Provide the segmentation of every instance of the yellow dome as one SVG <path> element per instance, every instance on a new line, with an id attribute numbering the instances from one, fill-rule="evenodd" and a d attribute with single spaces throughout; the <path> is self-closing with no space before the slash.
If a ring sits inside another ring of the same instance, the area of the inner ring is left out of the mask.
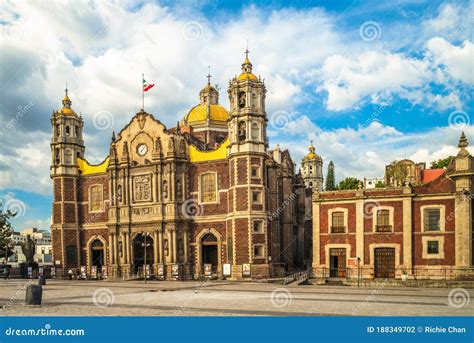
<path id="1" fill-rule="evenodd" d="M 62 101 L 70 101 L 69 97 L 66 95 L 65 96 Z"/>
<path id="2" fill-rule="evenodd" d="M 206 121 L 207 117 L 207 104 L 200 104 L 191 109 L 187 116 L 185 117 L 185 121 L 189 124 L 195 123 L 203 121 Z M 210 106 L 210 120 L 226 122 L 229 116 L 227 110 L 222 106 L 215 104 Z"/>
<path id="3" fill-rule="evenodd" d="M 59 110 L 58 109 L 58 113 L 65 115 L 76 115 L 75 111 L 70 108 L 63 108 Z"/>
<path id="4" fill-rule="evenodd" d="M 309 159 L 314 159 L 318 156 L 314 153 L 310 153 L 306 155 L 306 158 Z"/>
<path id="5" fill-rule="evenodd" d="M 238 76 L 238 80 L 246 80 L 247 78 L 253 80 L 257 80 L 257 77 L 252 73 L 242 73 Z"/>

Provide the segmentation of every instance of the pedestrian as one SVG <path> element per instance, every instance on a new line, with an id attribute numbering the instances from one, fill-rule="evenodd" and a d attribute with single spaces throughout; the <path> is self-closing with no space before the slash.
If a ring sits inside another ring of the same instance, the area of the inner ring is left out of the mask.
<path id="1" fill-rule="evenodd" d="M 79 269 L 76 270 L 77 280 L 80 280 L 81 276 L 80 271 Z"/>
<path id="2" fill-rule="evenodd" d="M 5 265 L 4 268 L 3 273 L 5 281 L 8 277 L 8 266 Z"/>
<path id="3" fill-rule="evenodd" d="M 12 270 L 12 267 L 8 266 L 7 269 L 8 273 L 7 271 L 7 278 L 10 279 L 10 275 Z"/>
<path id="4" fill-rule="evenodd" d="M 72 280 L 73 278 L 73 272 L 71 268 L 70 270 L 69 268 L 68 273 L 69 280 Z"/>

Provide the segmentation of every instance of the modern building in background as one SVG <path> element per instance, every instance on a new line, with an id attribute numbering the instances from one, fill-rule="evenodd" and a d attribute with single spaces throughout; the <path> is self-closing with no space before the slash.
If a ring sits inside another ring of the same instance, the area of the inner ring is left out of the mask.
<path id="1" fill-rule="evenodd" d="M 26 257 L 23 253 L 21 246 L 22 243 L 26 242 L 29 235 L 35 242 L 35 254 L 33 258 L 35 262 L 40 264 L 51 263 L 52 261 L 52 247 L 51 236 L 50 232 L 44 230 L 40 230 L 36 228 L 27 228 L 19 232 L 14 231 L 11 237 L 13 248 L 13 253 L 8 259 L 9 262 L 14 262 L 21 263 L 26 261 Z"/>
<path id="2" fill-rule="evenodd" d="M 468 142 L 463 132 L 458 145 L 459 152 L 447 169 L 427 170 L 424 164 L 406 160 L 387 166 L 385 178 L 386 187 L 382 188 L 339 191 L 317 192 L 313 194 L 313 271 L 315 276 L 326 278 L 344 278 L 349 273 L 356 274 L 359 267 L 364 278 L 413 278 L 427 276 L 445 278 L 453 278 L 473 270 L 473 214 L 474 160 L 467 150 Z"/>
<path id="3" fill-rule="evenodd" d="M 288 150 L 270 149 L 267 134 L 267 117 L 265 107 L 266 87 L 264 81 L 254 73 L 247 51 L 240 75 L 231 79 L 227 91 L 231 108 L 227 109 L 219 104 L 219 92 L 211 83 L 209 74 L 207 83 L 199 94 L 199 103 L 186 114 L 176 127 L 166 128 L 157 118 L 141 109 L 117 135 L 113 134 L 109 149 L 109 154 L 100 165 L 90 165 L 84 157 L 83 120 L 72 108 L 67 92 L 62 102 L 64 107 L 52 114 L 51 169 L 54 195 L 52 232 L 54 262 L 58 261 L 63 268 L 86 266 L 89 273 L 93 266 L 100 267 L 107 265 L 111 275 L 125 275 L 139 271 L 144 264 L 146 247 L 146 264 L 152 265 L 154 274 L 160 274 L 163 269 L 166 278 L 190 279 L 211 273 L 236 279 L 267 277 L 284 274 L 285 270 L 294 270 L 310 259 L 304 238 L 304 217 L 299 218 L 298 209 L 304 208 L 304 186 L 302 176 L 295 173 L 293 161 Z"/>

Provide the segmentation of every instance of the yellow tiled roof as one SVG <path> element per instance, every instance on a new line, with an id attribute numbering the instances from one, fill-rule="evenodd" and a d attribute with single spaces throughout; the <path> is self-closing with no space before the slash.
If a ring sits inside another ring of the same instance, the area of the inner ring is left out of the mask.
<path id="1" fill-rule="evenodd" d="M 207 104 L 200 104 L 191 109 L 185 118 L 185 121 L 190 124 L 206 120 L 207 114 Z M 214 105 L 210 105 L 210 120 L 218 121 L 222 121 L 226 122 L 229 116 L 227 110 L 222 106 L 216 104 Z"/>

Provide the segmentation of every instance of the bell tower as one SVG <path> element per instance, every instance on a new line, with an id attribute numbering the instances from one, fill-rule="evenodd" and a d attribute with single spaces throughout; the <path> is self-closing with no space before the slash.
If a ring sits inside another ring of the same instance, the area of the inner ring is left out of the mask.
<path id="1" fill-rule="evenodd" d="M 245 52 L 245 58 L 242 64 L 242 70 L 241 74 L 230 81 L 228 92 L 230 105 L 229 124 L 229 133 L 230 137 L 229 154 L 249 153 L 265 154 L 268 147 L 266 133 L 267 120 L 265 109 L 265 99 L 266 89 L 263 81 L 255 76 L 252 71 L 253 66 L 248 57 L 248 48 Z"/>
<path id="2" fill-rule="evenodd" d="M 252 277 L 269 277 L 269 265 L 271 258 L 269 233 L 267 234 L 267 181 L 266 163 L 268 159 L 266 131 L 267 121 L 265 110 L 265 98 L 266 88 L 261 79 L 256 77 L 252 71 L 252 64 L 249 59 L 247 48 L 242 66 L 241 74 L 230 80 L 228 91 L 230 106 L 230 110 L 228 122 L 229 132 L 228 156 L 229 162 L 229 203 L 228 226 L 232 231 L 232 242 L 227 243 L 230 247 L 228 252 L 229 258 L 232 262 L 232 273 L 235 278 L 240 278 L 244 271 L 249 265 Z"/>
<path id="3" fill-rule="evenodd" d="M 84 124 L 82 117 L 71 108 L 71 101 L 68 96 L 67 86 L 61 109 L 54 111 L 51 117 L 52 132 L 51 147 L 51 160 L 50 175 L 53 182 L 53 203 L 51 231 L 54 255 L 52 260 L 59 261 L 63 269 L 70 268 L 76 268 L 81 266 L 80 232 L 79 217 L 79 171 L 77 159 L 84 157 L 84 145 L 82 133 Z"/>
<path id="4" fill-rule="evenodd" d="M 58 175 L 77 175 L 78 171 L 76 159 L 84 157 L 84 144 L 82 135 L 84 123 L 82 117 L 78 115 L 71 107 L 72 103 L 68 96 L 68 89 L 66 88 L 64 97 L 62 101 L 63 106 L 59 111 L 54 111 L 51 118 L 51 122 L 53 134 L 51 142 L 51 151 L 52 155 L 51 168 L 51 177 Z"/>

